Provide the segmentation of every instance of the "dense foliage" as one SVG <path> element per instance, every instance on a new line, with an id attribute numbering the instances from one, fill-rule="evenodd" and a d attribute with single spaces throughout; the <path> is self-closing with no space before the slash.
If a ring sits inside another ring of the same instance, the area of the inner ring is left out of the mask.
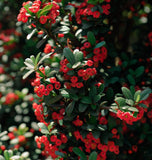
<path id="1" fill-rule="evenodd" d="M 152 144 L 151 128 L 152 124 L 152 92 L 151 88 L 152 76 L 151 62 L 152 60 L 152 3 L 148 0 L 131 1 L 105 0 L 42 0 L 28 1 L 21 3 L 15 4 L 11 1 L 3 0 L 0 4 L 2 10 L 0 30 L 0 54 L 1 58 L 0 63 L 0 115 L 1 122 L 0 145 L 0 159 L 34 159 L 75 160 L 79 159 L 84 160 L 133 160 L 137 158 L 140 160 L 146 159 L 151 160 L 152 154 L 151 150 Z M 7 23 L 11 18 L 11 23 Z"/>

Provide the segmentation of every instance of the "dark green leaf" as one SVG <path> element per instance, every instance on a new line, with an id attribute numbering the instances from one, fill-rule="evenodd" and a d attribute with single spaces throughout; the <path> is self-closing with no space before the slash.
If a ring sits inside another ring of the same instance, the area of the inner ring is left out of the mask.
<path id="1" fill-rule="evenodd" d="M 49 4 L 51 5 L 46 5 L 43 9 L 38 12 L 37 13 L 37 17 L 40 18 L 40 16 L 45 15 L 49 12 L 47 11 L 50 11 L 53 6 L 53 4 Z"/>
<path id="2" fill-rule="evenodd" d="M 93 33 L 94 32 L 89 31 L 87 34 L 88 42 L 90 42 L 92 46 L 95 45 L 96 41 L 96 39 Z"/>
<path id="3" fill-rule="evenodd" d="M 146 100 L 149 96 L 150 93 L 152 93 L 152 90 L 149 88 L 147 88 L 141 92 L 140 95 L 140 100 Z"/>
<path id="4" fill-rule="evenodd" d="M 143 104 L 144 103 L 140 103 L 137 105 L 144 108 L 148 108 L 147 105 Z"/>
<path id="5" fill-rule="evenodd" d="M 94 130 L 93 132 L 92 130 L 93 137 L 97 139 L 98 138 L 100 137 L 101 133 L 102 132 L 98 130 Z"/>
<path id="6" fill-rule="evenodd" d="M 114 96 L 114 92 L 112 88 L 111 87 L 107 89 L 106 96 L 108 100 L 109 101 L 113 101 Z"/>
<path id="7" fill-rule="evenodd" d="M 55 154 L 61 156 L 61 157 L 65 157 L 65 154 L 61 152 L 57 151 L 55 151 Z"/>
<path id="8" fill-rule="evenodd" d="M 134 100 L 133 99 L 133 96 L 131 92 L 128 88 L 124 87 L 121 88 L 123 94 L 125 98 L 130 99 Z"/>
<path id="9" fill-rule="evenodd" d="M 73 110 L 75 105 L 75 101 L 73 101 L 67 106 L 66 111 L 67 115 L 70 115 L 71 114 Z"/>
<path id="10" fill-rule="evenodd" d="M 101 94 L 104 90 L 104 84 L 101 84 L 98 89 L 98 92 Z"/>
<path id="11" fill-rule="evenodd" d="M 98 102 L 101 98 L 102 97 L 106 94 L 97 94 L 99 95 L 94 95 L 93 101 L 94 103 Z"/>
<path id="12" fill-rule="evenodd" d="M 62 98 L 62 95 L 58 95 L 54 96 L 45 96 L 44 99 L 45 102 L 48 106 L 57 102 Z"/>
<path id="13" fill-rule="evenodd" d="M 106 44 L 105 41 L 103 41 L 99 43 L 95 46 L 95 48 L 99 48 L 105 45 Z"/>
<path id="14" fill-rule="evenodd" d="M 145 69 L 144 66 L 142 66 L 138 67 L 135 71 L 135 76 L 137 77 L 141 76 L 144 72 Z"/>
<path id="15" fill-rule="evenodd" d="M 88 0 L 88 2 L 87 3 L 95 5 L 98 3 L 98 0 Z"/>
<path id="16" fill-rule="evenodd" d="M 121 97 L 117 97 L 115 100 L 119 106 L 120 107 L 122 107 L 126 105 L 126 99 Z"/>
<path id="17" fill-rule="evenodd" d="M 87 104 L 79 103 L 79 108 L 78 106 L 79 112 L 83 112 L 87 109 L 88 105 Z"/>
<path id="18" fill-rule="evenodd" d="M 95 104 L 91 104 L 91 107 L 94 111 L 96 109 L 96 105 Z"/>
<path id="19" fill-rule="evenodd" d="M 83 59 L 83 52 L 79 51 L 74 54 L 75 60 L 77 62 L 81 62 Z"/>
<path id="20" fill-rule="evenodd" d="M 131 85 L 135 85 L 136 84 L 135 80 L 132 75 L 128 74 L 130 75 L 127 75 L 127 78 L 129 82 Z"/>
<path id="21" fill-rule="evenodd" d="M 74 100 L 74 101 L 78 101 L 79 97 L 78 98 L 77 94 L 71 94 L 70 92 L 70 98 Z"/>
<path id="22" fill-rule="evenodd" d="M 73 150 L 74 153 L 79 156 L 84 160 L 87 160 L 87 158 L 84 152 L 79 149 L 78 147 L 74 147 Z"/>
<path id="23" fill-rule="evenodd" d="M 73 52 L 69 49 L 71 48 L 64 48 L 63 53 L 63 54 L 67 59 L 71 65 L 74 65 L 75 63 L 75 58 Z"/>
<path id="24" fill-rule="evenodd" d="M 83 97 L 82 96 L 81 102 L 87 104 L 91 104 L 92 102 L 90 98 L 91 97 L 85 97 L 87 96 Z"/>
<path id="25" fill-rule="evenodd" d="M 97 94 L 97 90 L 95 85 L 92 85 L 89 92 L 89 96 L 92 98 Z"/>
<path id="26" fill-rule="evenodd" d="M 97 158 L 97 153 L 98 152 L 94 151 L 90 154 L 89 159 L 90 160 L 96 160 Z"/>

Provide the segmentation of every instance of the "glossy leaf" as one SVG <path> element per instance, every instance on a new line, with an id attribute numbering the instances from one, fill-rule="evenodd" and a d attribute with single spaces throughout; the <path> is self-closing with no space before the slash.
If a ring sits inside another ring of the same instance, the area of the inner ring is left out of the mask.
<path id="1" fill-rule="evenodd" d="M 97 158 L 97 153 L 98 152 L 94 151 L 90 154 L 89 159 L 90 160 L 96 160 Z"/>
<path id="2" fill-rule="evenodd" d="M 152 90 L 149 88 L 147 88 L 141 92 L 140 95 L 140 100 L 146 100 L 149 96 L 150 93 L 152 93 Z"/>
<path id="3" fill-rule="evenodd" d="M 78 147 L 74 147 L 73 150 L 74 153 L 82 158 L 82 160 L 87 160 L 87 158 L 84 152 L 79 149 Z"/>
<path id="4" fill-rule="evenodd" d="M 79 108 L 79 112 L 83 112 L 87 109 L 88 105 L 87 104 L 79 103 L 78 110 Z"/>
<path id="5" fill-rule="evenodd" d="M 72 113 L 75 105 L 75 101 L 73 101 L 67 106 L 66 111 L 66 113 L 69 115 Z"/>
<path id="6" fill-rule="evenodd" d="M 99 48 L 105 45 L 106 43 L 107 42 L 103 41 L 99 43 L 95 46 L 95 48 Z"/>
<path id="7" fill-rule="evenodd" d="M 70 64 L 74 65 L 75 63 L 75 58 L 73 52 L 69 49 L 71 48 L 64 48 L 63 53 L 64 56 L 66 57 Z"/>
<path id="8" fill-rule="evenodd" d="M 94 32 L 89 31 L 87 34 L 88 41 L 90 42 L 92 46 L 95 45 L 96 41 L 96 39 L 93 33 Z"/>
<path id="9" fill-rule="evenodd" d="M 90 97 L 84 96 L 86 97 L 82 97 L 81 102 L 87 104 L 91 104 L 92 101 L 91 101 Z"/>
<path id="10" fill-rule="evenodd" d="M 133 101 L 133 96 L 131 92 L 128 88 L 124 87 L 121 88 L 123 94 L 126 99 L 132 99 Z"/>

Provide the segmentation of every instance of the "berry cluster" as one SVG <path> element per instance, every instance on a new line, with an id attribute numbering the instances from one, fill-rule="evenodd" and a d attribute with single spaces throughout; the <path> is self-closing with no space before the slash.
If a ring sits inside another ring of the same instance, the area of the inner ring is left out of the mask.
<path id="1" fill-rule="evenodd" d="M 62 149 L 57 148 L 63 144 L 67 143 L 67 139 L 68 140 L 66 136 L 66 135 L 61 133 L 60 136 L 60 138 L 55 135 L 51 135 L 50 139 L 48 139 L 48 137 L 44 135 L 40 137 L 37 137 L 35 138 L 37 145 L 38 148 L 41 148 L 42 144 L 44 145 L 43 149 L 44 149 L 42 152 L 42 154 L 46 156 L 50 156 L 54 159 L 58 157 L 60 157 L 54 153 L 57 151 L 59 151 L 64 153 L 64 151 L 62 151 Z M 63 158 L 58 159 L 61 160 L 63 160 Z"/>
<path id="2" fill-rule="evenodd" d="M 88 5 L 87 0 L 84 0 L 86 1 L 80 4 L 82 5 L 78 6 L 74 6 L 77 8 L 78 8 L 76 12 L 76 20 L 78 24 L 81 24 L 83 20 L 85 21 L 89 21 L 95 18 L 96 19 L 100 18 L 104 15 L 108 15 L 110 14 L 109 10 L 110 8 L 110 4 L 102 4 L 102 5 L 97 8 L 99 9 L 94 10 L 91 8 L 95 8 L 95 5 L 89 4 Z M 111 1 L 105 1 L 106 3 Z"/>
<path id="3" fill-rule="evenodd" d="M 135 117 L 134 118 L 133 113 L 128 112 L 124 112 L 120 110 L 117 111 L 117 117 L 121 119 L 122 120 L 123 120 L 127 123 L 131 125 L 133 125 L 133 122 L 135 122 L 139 120 L 143 117 L 144 113 L 144 109 L 140 107 L 137 107 L 139 111 L 137 116 Z"/>
<path id="4" fill-rule="evenodd" d="M 46 23 L 50 24 L 50 25 L 55 23 L 56 22 L 56 18 L 59 14 L 59 8 L 60 8 L 58 4 L 55 1 L 51 2 L 43 3 L 39 0 L 36 0 L 33 2 L 30 1 L 24 2 L 22 6 L 23 6 L 20 10 L 20 12 L 17 17 L 18 21 L 23 21 L 21 22 L 26 23 L 28 20 L 33 19 L 37 19 L 40 24 L 46 24 Z M 33 25 L 33 26 L 37 24 L 36 23 L 34 24 Z"/>

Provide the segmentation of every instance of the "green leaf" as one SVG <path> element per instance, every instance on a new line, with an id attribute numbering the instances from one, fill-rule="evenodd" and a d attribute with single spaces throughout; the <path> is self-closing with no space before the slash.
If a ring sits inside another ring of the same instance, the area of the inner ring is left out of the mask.
<path id="1" fill-rule="evenodd" d="M 87 3 L 95 5 L 98 3 L 98 0 L 88 0 L 88 2 Z"/>
<path id="2" fill-rule="evenodd" d="M 128 110 L 131 111 L 135 112 L 139 112 L 137 108 L 133 107 L 129 107 Z"/>
<path id="3" fill-rule="evenodd" d="M 135 76 L 137 77 L 141 76 L 144 72 L 145 69 L 144 66 L 142 66 L 138 67 L 135 71 Z"/>
<path id="4" fill-rule="evenodd" d="M 82 160 L 87 160 L 87 158 L 84 152 L 79 149 L 78 147 L 74 147 L 73 150 L 74 153 L 82 158 Z"/>
<path id="5" fill-rule="evenodd" d="M 73 52 L 69 49 L 71 48 L 64 48 L 63 53 L 64 56 L 66 57 L 70 64 L 74 65 L 75 63 L 75 58 Z"/>
<path id="6" fill-rule="evenodd" d="M 38 12 L 37 13 L 37 17 L 40 18 L 40 16 L 45 15 L 49 12 L 47 11 L 50 11 L 53 6 L 53 4 L 49 4 L 51 5 L 46 5 L 43 9 Z"/>
<path id="7" fill-rule="evenodd" d="M 88 104 L 79 103 L 78 110 L 79 108 L 79 112 L 83 112 L 87 109 L 88 105 Z"/>
<path id="8" fill-rule="evenodd" d="M 98 89 L 97 89 L 100 94 L 104 91 L 104 84 L 101 84 Z"/>
<path id="9" fill-rule="evenodd" d="M 97 130 L 93 130 L 92 133 L 94 138 L 96 138 L 96 139 L 100 137 L 101 131 Z"/>
<path id="10" fill-rule="evenodd" d="M 62 98 L 63 98 L 62 95 L 57 95 L 55 96 L 45 96 L 44 99 L 45 102 L 48 106 L 57 102 Z"/>
<path id="11" fill-rule="evenodd" d="M 29 9 L 29 8 L 31 5 L 30 4 L 26 4 L 25 6 L 24 4 L 24 7 L 29 14 L 33 14 L 32 13 Z"/>
<path id="12" fill-rule="evenodd" d="M 80 66 L 81 64 L 81 62 L 77 62 L 71 67 L 74 69 Z"/>
<path id="13" fill-rule="evenodd" d="M 101 115 L 104 116 L 106 116 L 108 114 L 108 110 L 106 109 L 102 109 L 101 111 Z"/>
<path id="14" fill-rule="evenodd" d="M 0 156 L 0 160 L 5 160 L 3 156 L 1 154 Z"/>
<path id="15" fill-rule="evenodd" d="M 39 122 L 38 125 L 38 127 L 41 129 L 41 133 L 45 134 L 49 134 L 49 132 L 47 126 L 43 123 Z"/>
<path id="16" fill-rule="evenodd" d="M 77 62 L 81 62 L 83 59 L 83 52 L 79 51 L 77 52 L 75 52 L 74 56 L 75 58 L 76 63 Z"/>
<path id="17" fill-rule="evenodd" d="M 129 82 L 131 85 L 135 85 L 136 84 L 135 80 L 132 75 L 128 74 L 130 75 L 127 75 L 127 78 Z"/>
<path id="18" fill-rule="evenodd" d="M 35 33 L 37 31 L 36 27 L 35 29 L 33 29 L 31 33 L 28 34 L 26 38 L 27 40 L 31 39 L 31 38 Z"/>
<path id="19" fill-rule="evenodd" d="M 90 154 L 89 159 L 90 160 L 96 160 L 97 158 L 97 153 L 98 152 L 94 151 Z"/>
<path id="20" fill-rule="evenodd" d="M 134 101 L 130 99 L 126 99 L 126 103 L 131 106 L 135 105 L 134 104 Z"/>
<path id="21" fill-rule="evenodd" d="M 146 100 L 149 96 L 150 93 L 152 93 L 152 90 L 149 88 L 147 88 L 141 92 L 140 95 L 140 100 Z"/>
<path id="22" fill-rule="evenodd" d="M 137 105 L 144 108 L 148 108 L 145 104 L 141 103 L 140 103 Z"/>
<path id="23" fill-rule="evenodd" d="M 90 98 L 91 97 L 84 96 L 86 97 L 82 97 L 81 102 L 87 104 L 91 104 L 92 102 Z"/>
<path id="24" fill-rule="evenodd" d="M 10 158 L 10 156 L 8 150 L 5 150 L 4 152 L 4 156 L 6 160 L 9 160 Z"/>
<path id="25" fill-rule="evenodd" d="M 27 72 L 23 77 L 23 79 L 25 79 L 31 74 L 35 71 L 33 70 L 31 70 Z"/>
<path id="26" fill-rule="evenodd" d="M 103 41 L 99 43 L 95 46 L 95 48 L 99 48 L 105 45 L 106 44 L 105 41 Z"/>
<path id="27" fill-rule="evenodd" d="M 75 101 L 73 101 L 67 106 L 66 111 L 67 115 L 70 115 L 71 114 L 73 110 L 75 105 Z"/>
<path id="28" fill-rule="evenodd" d="M 106 94 L 97 94 L 99 95 L 94 95 L 93 101 L 94 103 L 98 102 L 101 98 L 102 97 Z"/>
<path id="29" fill-rule="evenodd" d="M 57 151 L 55 151 L 55 154 L 61 156 L 61 157 L 65 157 L 65 154 L 61 152 Z"/>
<path id="30" fill-rule="evenodd" d="M 64 90 L 62 90 L 61 93 L 62 96 L 66 98 L 70 98 L 70 95 L 68 91 Z"/>
<path id="31" fill-rule="evenodd" d="M 39 60 L 41 53 L 42 52 L 39 52 L 36 57 L 34 65 L 36 66 Z"/>
<path id="32" fill-rule="evenodd" d="M 74 100 L 74 101 L 78 101 L 79 98 L 77 94 L 71 94 L 70 92 L 70 98 Z"/>
<path id="33" fill-rule="evenodd" d="M 87 34 L 88 42 L 90 42 L 92 46 L 95 45 L 96 41 L 96 39 L 93 33 L 94 32 L 89 31 Z"/>
<path id="34" fill-rule="evenodd" d="M 61 120 L 63 119 L 59 120 L 59 125 L 62 126 L 63 126 L 63 120 Z"/>
<path id="35" fill-rule="evenodd" d="M 92 99 L 97 93 L 97 90 L 95 85 L 93 84 L 90 89 L 89 94 L 89 95 Z"/>
<path id="36" fill-rule="evenodd" d="M 64 33 L 65 34 L 69 33 L 70 29 L 70 28 L 66 26 L 62 26 L 60 30 L 60 32 Z"/>
<path id="37" fill-rule="evenodd" d="M 115 100 L 119 106 L 120 107 L 122 107 L 126 105 L 126 99 L 121 97 L 117 97 Z"/>
<path id="38" fill-rule="evenodd" d="M 51 71 L 50 67 L 48 66 L 46 66 L 45 69 L 45 75 L 47 76 Z"/>
<path id="39" fill-rule="evenodd" d="M 107 126 L 105 125 L 98 125 L 98 129 L 101 131 L 103 131 L 107 130 Z"/>
<path id="40" fill-rule="evenodd" d="M 94 111 L 96 109 L 96 105 L 95 104 L 91 104 L 91 107 Z"/>
<path id="41" fill-rule="evenodd" d="M 133 99 L 133 96 L 131 92 L 128 88 L 124 87 L 121 88 L 123 94 L 125 98 L 130 99 L 134 100 Z"/>
<path id="42" fill-rule="evenodd" d="M 106 96 L 108 100 L 109 101 L 113 101 L 114 96 L 114 92 L 112 88 L 111 87 L 107 89 Z"/>
<path id="43" fill-rule="evenodd" d="M 140 96 L 141 98 L 140 93 L 141 95 L 141 90 L 139 90 L 135 92 L 134 96 L 134 100 L 135 102 L 139 102 L 140 100 Z"/>

